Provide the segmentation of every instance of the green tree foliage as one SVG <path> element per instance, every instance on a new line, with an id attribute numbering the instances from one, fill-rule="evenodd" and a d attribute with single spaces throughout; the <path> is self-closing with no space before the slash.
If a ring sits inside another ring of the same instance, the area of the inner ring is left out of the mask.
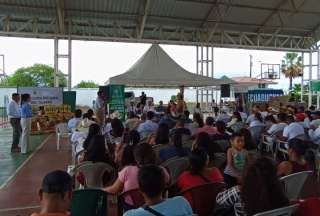
<path id="1" fill-rule="evenodd" d="M 92 81 L 91 80 L 87 81 L 82 80 L 82 81 L 75 86 L 75 88 L 98 88 L 99 86 L 100 85 Z"/>
<path id="2" fill-rule="evenodd" d="M 23 67 L 16 70 L 12 75 L 2 79 L 0 85 L 3 86 L 9 86 L 13 87 L 17 86 L 30 87 L 53 87 L 54 85 L 54 68 L 48 65 L 42 64 L 34 64 L 34 65 L 27 67 Z M 60 87 L 64 87 L 67 85 L 67 81 L 62 72 L 59 71 L 58 75 L 59 81 L 59 85 Z"/>
<path id="3" fill-rule="evenodd" d="M 284 77 L 289 78 L 289 90 L 291 93 L 292 89 L 292 83 L 293 79 L 302 75 L 302 58 L 300 55 L 299 57 L 297 53 L 287 53 L 282 61 L 282 73 L 286 76 Z"/>

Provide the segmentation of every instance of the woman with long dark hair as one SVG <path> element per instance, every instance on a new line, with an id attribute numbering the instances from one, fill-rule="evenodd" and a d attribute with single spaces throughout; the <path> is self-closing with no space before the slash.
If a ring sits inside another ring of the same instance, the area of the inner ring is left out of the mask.
<path id="1" fill-rule="evenodd" d="M 226 123 L 223 121 L 217 121 L 216 124 L 217 133 L 211 136 L 211 137 L 213 141 L 222 140 L 228 140 L 230 137 L 230 135 L 226 133 Z"/>
<path id="2" fill-rule="evenodd" d="M 223 182 L 223 177 L 221 173 L 218 168 L 214 167 L 209 167 L 209 157 L 205 150 L 199 149 L 197 149 L 192 151 L 189 157 L 190 165 L 190 170 L 183 173 L 178 177 L 177 184 L 178 188 L 182 191 L 189 188 L 206 183 L 213 182 Z M 189 203 L 193 203 L 192 200 L 191 196 L 187 195 L 186 196 L 187 200 L 188 198 Z"/>
<path id="3" fill-rule="evenodd" d="M 121 157 L 120 162 L 120 166 L 123 167 L 130 165 L 135 165 L 136 163 L 134 156 L 134 150 L 140 141 L 140 134 L 135 130 L 133 130 L 129 132 L 128 137 L 128 141 L 124 146 Z"/>
<path id="4" fill-rule="evenodd" d="M 21 126 L 22 130 L 21 139 L 21 152 L 22 154 L 26 154 L 27 153 L 29 149 L 30 139 L 31 125 L 32 113 L 31 98 L 30 94 L 22 94 L 21 97 Z"/>
<path id="5" fill-rule="evenodd" d="M 108 149 L 112 156 L 114 157 L 114 153 L 116 148 L 116 146 L 120 144 L 122 140 L 122 136 L 124 131 L 124 127 L 122 123 L 118 118 L 115 118 L 111 120 L 111 131 L 105 134 L 107 143 Z"/>
<path id="6" fill-rule="evenodd" d="M 278 176 L 285 176 L 293 173 L 302 172 L 300 171 L 314 170 L 316 165 L 315 164 L 315 156 L 314 152 L 310 149 L 309 148 L 308 143 L 302 140 L 297 138 L 293 138 L 288 141 L 288 153 L 289 159 L 290 160 L 281 162 L 278 167 Z"/>
<path id="7" fill-rule="evenodd" d="M 168 144 L 169 142 L 169 128 L 167 124 L 163 123 L 161 123 L 158 128 L 155 135 L 155 142 L 156 146 L 158 144 Z"/>
<path id="8" fill-rule="evenodd" d="M 199 127 L 197 128 L 202 128 L 204 126 L 204 122 L 203 118 L 202 118 L 200 113 L 194 113 L 193 115 L 193 119 L 194 123 Z"/>
<path id="9" fill-rule="evenodd" d="M 289 201 L 285 194 L 282 186 L 277 175 L 276 167 L 273 161 L 270 159 L 264 157 L 256 160 L 252 163 L 249 162 L 246 166 L 246 170 L 244 174 L 243 181 L 241 186 L 235 186 L 225 191 L 218 194 L 216 200 L 218 205 L 226 209 L 226 211 L 234 210 L 236 216 L 252 216 L 258 213 L 287 206 L 289 205 Z"/>
<path id="10" fill-rule="evenodd" d="M 87 150 L 88 147 L 92 138 L 96 135 L 99 135 L 101 133 L 101 129 L 99 125 L 97 124 L 91 124 L 89 127 L 88 134 L 84 142 L 83 143 L 83 149 L 86 150 Z"/>
<path id="11" fill-rule="evenodd" d="M 145 165 L 156 164 L 156 157 L 151 145 L 147 143 L 141 143 L 135 147 L 134 151 L 135 165 L 129 165 L 125 167 L 119 172 L 117 180 L 110 186 L 105 188 L 104 190 L 109 193 L 113 194 L 127 191 L 139 188 L 138 183 L 138 172 L 140 168 Z M 127 197 L 125 200 L 124 208 L 127 210 L 133 208 L 133 204 L 131 199 Z M 163 168 L 166 180 L 166 183 L 168 183 L 170 178 L 168 172 Z"/>
<path id="12" fill-rule="evenodd" d="M 84 161 L 99 162 L 103 162 L 112 164 L 112 162 L 109 155 L 108 156 L 107 150 L 105 144 L 105 140 L 103 135 L 96 135 L 92 137 L 86 151 L 85 150 L 83 162 Z"/>
<path id="13" fill-rule="evenodd" d="M 192 148 L 193 150 L 198 149 L 202 149 L 206 151 L 208 154 L 209 150 L 209 145 L 213 144 L 212 143 L 212 141 L 208 133 L 204 132 L 200 132 L 202 133 L 199 133 L 193 143 Z"/>
<path id="14" fill-rule="evenodd" d="M 252 136 L 250 132 L 247 128 L 243 128 L 239 130 L 239 133 L 243 135 L 245 144 L 244 149 L 248 150 L 248 151 L 257 149 L 257 145 L 254 142 Z"/>
<path id="15" fill-rule="evenodd" d="M 192 150 L 199 149 L 201 149 L 205 151 L 209 156 L 210 161 L 213 161 L 214 159 L 214 154 L 222 151 L 219 146 L 214 143 L 213 142 L 209 134 L 205 132 L 200 132 L 202 133 L 199 133 L 194 141 L 192 146 Z"/>

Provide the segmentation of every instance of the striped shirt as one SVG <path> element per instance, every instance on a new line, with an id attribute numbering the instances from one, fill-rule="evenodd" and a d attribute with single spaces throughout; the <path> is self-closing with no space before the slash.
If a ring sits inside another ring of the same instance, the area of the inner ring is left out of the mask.
<path id="1" fill-rule="evenodd" d="M 247 215 L 244 212 L 244 207 L 241 200 L 240 189 L 240 187 L 239 186 L 235 186 L 225 191 L 219 193 L 216 198 L 216 203 L 221 207 L 226 209 L 230 209 L 233 208 L 236 216 L 243 216 Z"/>

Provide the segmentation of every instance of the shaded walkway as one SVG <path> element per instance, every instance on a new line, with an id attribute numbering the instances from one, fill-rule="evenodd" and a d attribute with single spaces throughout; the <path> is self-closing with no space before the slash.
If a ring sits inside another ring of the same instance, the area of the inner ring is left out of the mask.
<path id="1" fill-rule="evenodd" d="M 62 143 L 62 147 L 60 151 L 56 151 L 56 140 L 54 135 L 51 135 L 45 142 L 24 165 L 7 185 L 0 190 L 0 216 L 18 215 L 22 216 L 29 215 L 29 213 L 35 211 L 35 209 L 27 209 L 34 206 L 38 206 L 39 204 L 37 193 L 41 184 L 42 179 L 45 174 L 53 170 L 58 169 L 66 170 L 68 164 L 70 164 L 71 160 L 69 148 L 65 144 L 67 143 Z M 13 210 L 16 208 L 27 208 L 26 210 Z"/>

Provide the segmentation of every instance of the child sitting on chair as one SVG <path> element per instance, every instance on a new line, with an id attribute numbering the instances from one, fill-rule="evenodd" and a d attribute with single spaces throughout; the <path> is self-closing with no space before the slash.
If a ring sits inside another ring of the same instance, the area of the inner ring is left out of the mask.
<path id="1" fill-rule="evenodd" d="M 232 187 L 236 185 L 241 183 L 242 174 L 248 153 L 246 149 L 243 148 L 245 144 L 243 135 L 239 133 L 233 133 L 230 139 L 231 145 L 231 149 L 230 147 L 227 151 L 227 165 L 224 171 L 224 180 L 228 187 Z"/>

